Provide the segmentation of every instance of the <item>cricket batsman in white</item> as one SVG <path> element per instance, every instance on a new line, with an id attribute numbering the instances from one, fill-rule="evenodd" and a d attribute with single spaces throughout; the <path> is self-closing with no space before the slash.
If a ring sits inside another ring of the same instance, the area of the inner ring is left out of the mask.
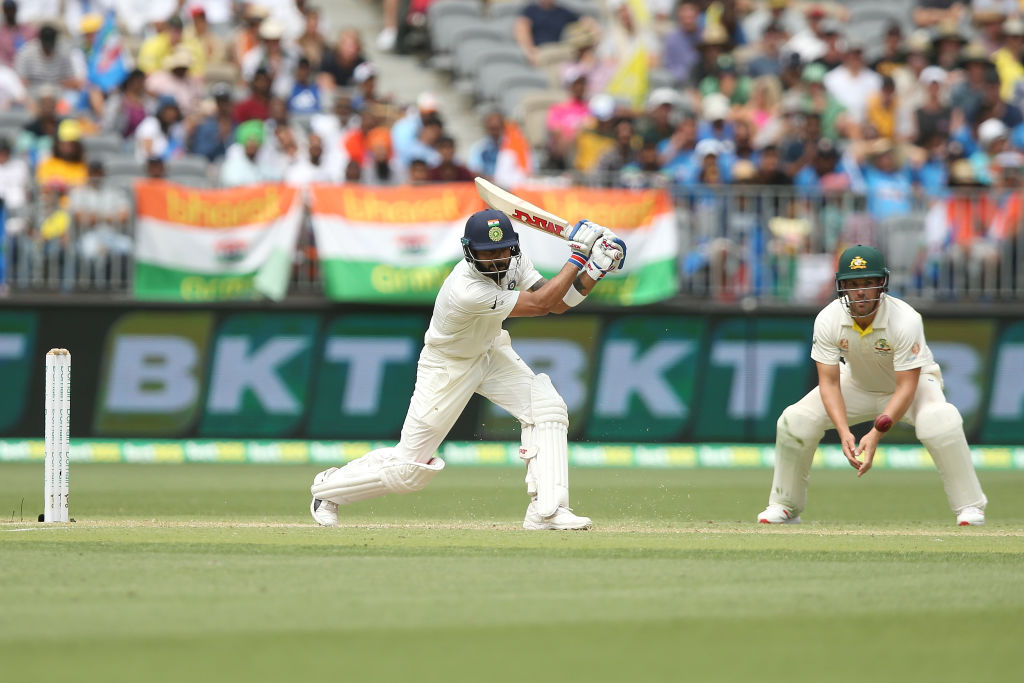
<path id="1" fill-rule="evenodd" d="M 843 453 L 860 477 L 871 468 L 877 444 L 894 423 L 902 421 L 915 427 L 916 436 L 932 457 L 941 478 L 949 504 L 959 526 L 984 525 L 987 500 L 977 479 L 959 411 L 944 398 L 941 372 L 926 343 L 921 315 L 906 302 L 888 295 L 889 273 L 881 253 L 874 247 L 859 245 L 846 249 L 840 257 L 836 277 L 837 298 L 825 307 L 815 319 L 811 356 L 817 365 L 819 386 L 783 412 L 777 423 L 774 477 L 767 508 L 757 516 L 760 523 L 798 523 L 805 507 L 812 458 L 826 429 L 837 429 Z M 873 419 L 873 427 L 858 443 L 849 426 Z"/>
<path id="2" fill-rule="evenodd" d="M 474 213 L 466 223 L 462 244 L 465 257 L 446 278 L 438 294 L 417 367 L 416 383 L 398 445 L 373 451 L 339 468 L 332 467 L 316 475 L 312 485 L 311 515 L 322 526 L 338 525 L 338 506 L 390 493 L 406 493 L 423 489 L 446 465 L 435 453 L 475 392 L 481 394 L 516 417 L 522 424 L 520 456 L 526 463 L 527 492 L 531 497 L 523 525 L 525 529 L 591 529 L 592 519 L 574 514 L 569 506 L 567 408 L 546 374 L 536 374 L 518 357 L 502 324 L 507 317 L 531 317 L 563 312 L 579 304 L 606 272 L 623 267 L 626 245 L 605 228 L 585 220 L 576 224 L 569 235 L 570 258 L 553 280 L 545 280 L 520 248 L 518 236 L 506 214 L 490 209 Z"/>

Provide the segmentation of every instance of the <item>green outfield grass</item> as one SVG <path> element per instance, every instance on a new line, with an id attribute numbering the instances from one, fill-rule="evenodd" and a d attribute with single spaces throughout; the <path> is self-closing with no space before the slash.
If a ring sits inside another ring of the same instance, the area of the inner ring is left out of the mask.
<path id="1" fill-rule="evenodd" d="M 769 527 L 751 522 L 766 502 L 770 470 L 573 470 L 573 507 L 595 519 L 598 530 L 582 533 L 526 532 L 519 529 L 525 505 L 521 469 L 451 467 L 422 492 L 343 507 L 345 527 L 315 528 L 308 517 L 308 485 L 316 468 L 301 466 L 138 465 L 77 465 L 72 472 L 72 525 L 44 525 L 32 521 L 41 508 L 42 465 L 0 464 L 0 680 L 7 681 L 585 681 L 1005 681 L 1017 679 L 1024 609 L 1024 472 L 981 472 L 990 501 L 988 526 L 957 529 L 935 472 L 876 471 L 859 480 L 852 471 L 816 471 L 802 526 Z"/>

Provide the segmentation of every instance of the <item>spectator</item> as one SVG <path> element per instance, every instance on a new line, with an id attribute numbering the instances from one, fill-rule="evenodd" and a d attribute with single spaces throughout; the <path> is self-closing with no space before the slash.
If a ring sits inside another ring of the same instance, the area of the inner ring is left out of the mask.
<path id="1" fill-rule="evenodd" d="M 201 79 L 208 77 L 234 81 L 238 70 L 229 60 L 228 45 L 220 35 L 210 29 L 207 18 L 207 11 L 202 7 L 193 7 L 190 12 L 191 24 L 184 29 L 182 42 L 194 55 L 189 75 Z"/>
<path id="2" fill-rule="evenodd" d="M 793 35 L 783 48 L 783 52 L 799 55 L 800 59 L 804 64 L 816 61 L 826 53 L 826 44 L 824 30 L 828 26 L 824 24 L 828 14 L 824 7 L 818 4 L 806 4 L 804 12 L 806 27 Z"/>
<path id="3" fill-rule="evenodd" d="M 599 33 L 599 28 L 595 20 L 588 16 L 582 17 L 575 11 L 559 4 L 554 0 L 535 0 L 524 7 L 515 25 L 515 37 L 530 63 L 537 65 L 537 47 L 544 44 L 559 42 L 566 27 L 577 21 L 589 24 L 595 33 Z"/>
<path id="4" fill-rule="evenodd" d="M 781 156 L 777 147 L 773 145 L 769 145 L 764 147 L 761 151 L 758 167 L 758 173 L 757 177 L 759 185 L 774 186 L 784 186 L 792 184 L 792 178 L 782 169 L 781 160 Z"/>
<path id="5" fill-rule="evenodd" d="M 727 31 L 718 24 L 713 24 L 705 27 L 701 34 L 701 38 L 698 47 L 699 58 L 692 75 L 694 82 L 698 84 L 706 77 L 715 76 L 719 73 L 720 67 L 719 58 L 729 52 L 732 48 Z"/>
<path id="6" fill-rule="evenodd" d="M 948 139 L 950 132 L 950 122 L 952 115 L 952 109 L 945 103 L 945 86 L 947 78 L 947 73 L 938 66 L 928 66 L 921 74 L 921 81 L 926 87 L 927 98 L 923 105 L 915 111 L 915 124 L 916 131 L 915 144 L 925 147 L 927 142 L 937 136 Z"/>
<path id="7" fill-rule="evenodd" d="M 864 188 L 867 195 L 867 207 L 869 213 L 877 222 L 895 216 L 909 215 L 912 208 L 912 179 L 908 166 L 897 163 L 894 148 L 890 141 L 881 139 L 867 143 L 864 153 L 853 152 L 859 158 L 866 158 L 867 162 L 860 170 L 863 175 Z"/>
<path id="8" fill-rule="evenodd" d="M 1002 43 L 1002 34 L 1003 22 L 1009 18 L 1003 12 L 996 9 L 982 9 L 974 6 L 971 16 L 972 22 L 976 29 L 976 39 L 985 47 L 986 52 L 990 54 L 998 49 Z M 1020 7 L 1015 7 L 1014 11 L 1019 11 Z"/>
<path id="9" fill-rule="evenodd" d="M 746 117 L 758 131 L 774 127 L 779 113 L 779 106 L 781 99 L 781 89 L 778 79 L 770 74 L 756 79 L 752 82 L 750 99 L 746 106 L 740 109 L 740 115 Z"/>
<path id="10" fill-rule="evenodd" d="M 412 150 L 419 147 L 417 139 L 422 128 L 427 120 L 437 115 L 438 111 L 438 101 L 434 94 L 429 92 L 421 92 L 417 99 L 415 107 L 409 109 L 407 113 L 391 127 L 392 147 L 395 155 L 406 165 L 414 156 Z"/>
<path id="11" fill-rule="evenodd" d="M 995 175 L 993 166 L 995 157 L 1008 150 L 1009 130 L 1001 120 L 994 118 L 983 121 L 978 129 L 979 148 L 969 158 L 976 181 L 984 186 L 994 185 Z"/>
<path id="12" fill-rule="evenodd" d="M 646 115 L 642 117 L 636 125 L 637 133 L 644 143 L 654 143 L 656 153 L 657 145 L 671 136 L 675 129 L 675 110 L 680 98 L 673 88 L 658 88 L 651 92 L 648 98 Z"/>
<path id="13" fill-rule="evenodd" d="M 344 183 L 359 183 L 362 179 L 362 169 L 359 163 L 354 160 L 350 160 L 345 164 L 344 179 Z"/>
<path id="14" fill-rule="evenodd" d="M 915 157 L 913 165 L 913 182 L 928 198 L 937 198 L 945 195 L 949 180 L 949 172 L 948 135 L 935 130 L 922 140 L 920 151 L 915 152 Z"/>
<path id="15" fill-rule="evenodd" d="M 193 53 L 183 46 L 179 46 L 176 50 L 166 57 L 160 70 L 150 73 L 146 80 L 146 89 L 152 96 L 159 98 L 168 97 L 175 100 L 183 112 L 191 112 L 195 109 L 202 97 L 202 87 L 201 82 L 190 74 L 190 70 L 193 60 Z"/>
<path id="16" fill-rule="evenodd" d="M 667 186 L 670 181 L 669 176 L 662 172 L 658 158 L 657 145 L 654 141 L 644 141 L 634 160 L 623 167 L 619 175 L 618 182 L 621 186 L 635 189 L 662 188 Z"/>
<path id="17" fill-rule="evenodd" d="M 611 20 L 608 24 L 601 40 L 595 50 L 595 57 L 610 77 L 614 77 L 620 67 L 640 50 L 646 54 L 646 68 L 656 68 L 660 62 L 661 45 L 650 26 L 638 26 L 636 22 L 627 0 L 609 0 L 608 5 L 611 15 Z"/>
<path id="18" fill-rule="evenodd" d="M 933 47 L 934 55 L 933 62 L 937 65 L 948 71 L 955 69 L 959 60 L 961 50 L 967 41 L 962 34 L 958 25 L 954 22 L 944 21 L 936 26 L 933 37 Z M 987 58 L 987 53 L 982 45 L 980 52 Z"/>
<path id="19" fill-rule="evenodd" d="M 807 189 L 819 189 L 829 191 L 844 191 L 850 188 L 850 179 L 848 175 L 839 165 L 839 155 L 833 143 L 829 140 L 824 138 L 818 140 L 810 156 L 811 160 L 798 171 L 793 180 L 795 186 Z"/>
<path id="20" fill-rule="evenodd" d="M 325 39 L 321 32 L 319 9 L 313 8 L 308 8 L 304 16 L 304 26 L 302 34 L 295 41 L 301 55 L 307 59 L 314 70 L 319 70 L 323 59 L 328 49 Z"/>
<path id="21" fill-rule="evenodd" d="M 57 132 L 57 140 L 52 156 L 39 163 L 36 169 L 36 181 L 40 186 L 50 189 L 55 189 L 62 194 L 71 188 L 84 184 L 88 176 L 87 168 L 84 162 L 84 152 L 81 141 L 83 131 L 80 123 L 72 118 L 60 122 Z"/>
<path id="22" fill-rule="evenodd" d="M 906 66 L 908 53 L 903 44 L 903 32 L 899 23 L 894 22 L 888 26 L 883 41 L 883 51 L 870 65 L 871 69 L 883 77 L 888 76 L 896 78 L 896 73 Z"/>
<path id="23" fill-rule="evenodd" d="M 896 142 L 910 139 L 912 133 L 909 112 L 901 104 L 896 93 L 895 83 L 891 77 L 887 76 L 882 78 L 882 86 L 880 91 L 869 95 L 866 113 L 866 120 L 878 133 L 880 137 Z"/>
<path id="24" fill-rule="evenodd" d="M 959 23 L 969 5 L 961 0 L 917 0 L 912 16 L 915 23 L 920 27 L 929 28 L 943 22 Z"/>
<path id="25" fill-rule="evenodd" d="M 794 3 L 789 0 L 768 0 L 762 3 L 742 20 L 742 26 L 744 34 L 751 43 L 764 41 L 770 31 L 770 27 L 774 27 L 783 35 L 795 35 L 805 28 L 806 24 L 803 14 L 794 7 Z M 762 42 L 762 51 L 764 46 Z"/>
<path id="26" fill-rule="evenodd" d="M 590 112 L 586 98 L 588 78 L 584 69 L 574 65 L 566 70 L 563 75 L 563 83 L 568 91 L 567 99 L 550 107 L 547 112 L 546 121 L 548 154 L 550 160 L 558 160 L 557 167 L 564 168 L 564 161 L 569 155 L 579 132 L 585 124 Z"/>
<path id="27" fill-rule="evenodd" d="M 358 90 L 350 99 L 351 105 L 354 111 L 359 112 L 372 105 L 383 100 L 376 94 L 377 74 L 376 68 L 372 62 L 363 62 L 357 66 L 353 74 L 352 80 Z"/>
<path id="28" fill-rule="evenodd" d="M 971 120 L 976 122 L 989 118 L 996 118 L 1002 121 L 1008 130 L 1012 130 L 1024 123 L 1024 117 L 1020 108 L 1016 105 L 1005 102 L 1000 96 L 1000 80 L 994 69 L 989 69 L 985 75 L 980 105 Z"/>
<path id="29" fill-rule="evenodd" d="M 130 211 L 130 204 L 124 192 L 105 183 L 105 172 L 103 163 L 98 160 L 89 161 L 87 183 L 71 190 L 68 202 L 68 208 L 72 215 L 78 236 L 78 250 L 87 265 L 95 269 L 105 266 L 112 260 L 120 261 L 121 267 L 118 272 L 125 273 L 124 260 L 131 254 L 133 246 L 131 237 L 127 234 Z"/>
<path id="30" fill-rule="evenodd" d="M 269 16 L 269 10 L 264 6 L 249 2 L 245 7 L 243 24 L 234 34 L 234 38 L 231 47 L 231 55 L 234 63 L 241 64 L 244 56 L 259 45 L 259 29 L 262 21 Z"/>
<path id="31" fill-rule="evenodd" d="M 747 64 L 747 72 L 749 76 L 755 79 L 759 77 L 768 75 L 778 77 L 782 70 L 784 62 L 784 56 L 781 48 L 785 41 L 785 35 L 778 24 L 772 23 L 765 28 L 760 47 Z"/>
<path id="32" fill-rule="evenodd" d="M 140 70 L 134 69 L 122 83 L 118 91 L 111 95 L 105 103 L 101 119 L 101 127 L 105 130 L 115 132 L 125 138 L 133 137 L 137 126 L 147 117 L 147 97 L 145 88 L 146 74 Z"/>
<path id="33" fill-rule="evenodd" d="M 364 55 L 360 35 L 355 29 L 344 29 L 340 33 L 336 44 L 329 50 L 325 52 L 320 66 L 321 76 L 321 89 L 331 93 L 336 87 L 346 87 L 351 85 L 354 72 L 357 66 L 367 61 Z"/>
<path id="34" fill-rule="evenodd" d="M 295 68 L 293 89 L 287 101 L 288 109 L 292 114 L 309 115 L 320 111 L 321 103 L 319 88 L 313 80 L 310 62 L 306 57 L 300 57 Z"/>
<path id="35" fill-rule="evenodd" d="M 173 99 L 165 96 L 158 100 L 155 114 L 144 119 L 135 130 L 135 157 L 141 163 L 154 157 L 165 159 L 176 158 L 182 154 L 184 146 L 184 133 L 181 110 Z"/>
<path id="36" fill-rule="evenodd" d="M 455 160 L 455 140 L 449 136 L 443 134 L 436 143 L 436 148 L 440 157 L 440 162 L 429 170 L 429 180 L 433 182 L 473 182 L 474 174 L 467 168 Z"/>
<path id="37" fill-rule="evenodd" d="M 236 125 L 253 119 L 261 121 L 269 117 L 269 108 L 271 85 L 271 79 L 266 69 L 257 69 L 252 78 L 249 97 L 245 100 L 236 104 L 234 111 L 234 117 Z"/>
<path id="38" fill-rule="evenodd" d="M 505 187 L 512 187 L 520 183 L 534 172 L 532 154 L 528 141 L 521 130 L 514 122 L 505 120 L 499 112 L 493 110 L 484 114 L 484 126 L 485 136 L 472 145 L 468 154 L 467 167 L 476 175 L 484 176 Z"/>
<path id="39" fill-rule="evenodd" d="M 618 174 L 626 166 L 637 162 L 636 150 L 634 146 L 634 127 L 631 119 L 624 117 L 617 120 L 613 125 L 614 137 L 614 145 L 602 155 L 597 164 L 594 172 L 600 185 L 610 187 L 618 184 Z"/>
<path id="40" fill-rule="evenodd" d="M 24 150 L 30 165 L 34 167 L 40 159 L 49 154 L 55 144 L 60 119 L 57 114 L 57 89 L 52 86 L 42 86 L 37 90 L 36 97 L 35 117 L 26 124 L 24 133 L 17 142 L 18 149 Z"/>
<path id="41" fill-rule="evenodd" d="M 961 111 L 968 120 L 973 120 L 981 106 L 985 84 L 986 76 L 992 65 L 982 46 L 975 42 L 966 46 L 963 51 L 961 61 L 964 71 L 964 77 L 952 90 L 950 103 L 952 108 Z"/>
<path id="42" fill-rule="evenodd" d="M 18 3 L 14 0 L 4 0 L 2 4 L 3 22 L 0 26 L 0 64 L 10 67 L 15 67 L 15 56 L 19 50 L 36 37 L 36 31 L 34 27 L 23 23 L 19 24 L 17 20 L 18 10 Z"/>
<path id="43" fill-rule="evenodd" d="M 434 113 L 424 118 L 418 134 L 411 144 L 399 148 L 395 143 L 394 130 L 392 130 L 392 147 L 397 160 L 405 169 L 413 159 L 420 159 L 428 163 L 428 167 L 440 164 L 441 158 L 435 146 L 443 133 L 443 125 L 439 116 Z"/>
<path id="44" fill-rule="evenodd" d="M 713 93 L 720 93 L 726 96 L 731 104 L 738 105 L 746 104 L 749 99 L 752 82 L 748 76 L 739 74 L 733 57 L 727 53 L 717 57 L 717 70 L 704 76 L 698 85 L 698 90 L 701 96 Z"/>
<path id="45" fill-rule="evenodd" d="M 307 137 L 306 155 L 301 155 L 285 170 L 284 181 L 289 184 L 300 187 L 306 187 L 315 183 L 331 183 L 338 182 L 339 178 L 338 174 L 324 163 L 325 159 L 322 139 L 315 133 L 310 133 Z"/>
<path id="46" fill-rule="evenodd" d="M 880 90 L 882 83 L 881 77 L 866 67 L 863 58 L 863 48 L 860 44 L 852 43 L 848 47 L 842 66 L 836 68 L 825 75 L 823 82 L 826 89 L 844 108 L 849 117 L 856 123 L 862 123 L 865 119 L 867 105 L 870 95 Z"/>
<path id="47" fill-rule="evenodd" d="M 1003 100 L 1021 106 L 1024 101 L 1015 99 L 1015 88 L 1024 81 L 1024 22 L 1019 18 L 1015 17 L 1006 21 L 1001 27 L 1002 45 L 991 56 L 992 61 L 995 65 L 1001 83 L 1000 94 Z"/>
<path id="48" fill-rule="evenodd" d="M 698 128 L 698 140 L 712 138 L 725 144 L 727 149 L 732 149 L 732 126 L 729 120 L 730 116 L 730 104 L 728 98 L 722 93 L 713 93 L 704 97 L 701 103 L 701 121 Z"/>
<path id="49" fill-rule="evenodd" d="M 80 76 L 76 71 L 72 59 L 70 49 L 58 44 L 57 30 L 50 24 L 41 27 L 37 38 L 30 41 L 18 52 L 15 61 L 15 69 L 30 90 L 41 85 L 53 85 L 72 90 L 78 90 L 82 84 Z"/>
<path id="50" fill-rule="evenodd" d="M 14 70 L 10 66 L 0 63 L 0 111 L 6 111 L 14 107 L 25 108 L 29 103 L 28 92 L 24 86 L 22 80 Z"/>
<path id="51" fill-rule="evenodd" d="M 430 182 L 429 166 L 427 161 L 417 158 L 412 160 L 409 164 L 407 179 L 408 184 L 413 185 L 423 185 Z"/>
<path id="52" fill-rule="evenodd" d="M 370 130 L 366 135 L 366 154 L 361 170 L 361 178 L 363 182 L 372 185 L 400 185 L 406 180 L 406 171 L 392 152 L 392 138 L 387 128 L 377 127 Z"/>
<path id="53" fill-rule="evenodd" d="M 212 90 L 214 105 L 214 110 L 205 115 L 192 129 L 186 138 L 189 153 L 203 156 L 212 162 L 217 160 L 224 156 L 233 138 L 235 125 L 232 112 L 231 88 L 226 84 L 216 84 Z"/>
<path id="54" fill-rule="evenodd" d="M 230 146 L 220 170 L 220 183 L 226 187 L 232 187 L 258 184 L 273 179 L 272 175 L 267 174 L 268 169 L 262 169 L 256 160 L 263 142 L 264 130 L 262 123 L 256 120 L 248 120 L 237 127 L 235 135 L 235 143 Z"/>
<path id="55" fill-rule="evenodd" d="M 147 159 L 144 166 L 144 175 L 147 179 L 154 180 L 163 180 L 166 176 L 166 166 L 164 160 L 160 157 L 154 156 Z"/>
<path id="56" fill-rule="evenodd" d="M 0 255 L 2 255 L 3 234 L 14 235 L 24 231 L 25 223 L 24 210 L 28 202 L 28 190 L 31 180 L 28 166 L 23 159 L 12 155 L 12 149 L 11 142 L 6 138 L 0 138 L 0 199 L 3 209 L 3 221 L 0 225 Z"/>
<path id="57" fill-rule="evenodd" d="M 835 20 L 827 19 L 821 22 L 821 33 L 825 48 L 824 53 L 817 59 L 813 62 L 824 65 L 827 71 L 840 67 L 845 56 L 845 46 L 839 25 Z"/>
<path id="58" fill-rule="evenodd" d="M 685 182 L 693 178 L 696 174 L 693 160 L 697 139 L 697 121 L 692 114 L 687 113 L 682 116 L 671 136 L 659 144 L 657 149 L 660 163 L 665 174 L 674 178 L 679 182 Z"/>
<path id="59" fill-rule="evenodd" d="M 250 81 L 258 69 L 266 71 L 271 79 L 273 91 L 277 94 L 285 96 L 291 93 L 292 75 L 297 61 L 294 55 L 281 44 L 285 28 L 276 20 L 269 17 L 260 24 L 259 34 L 261 44 L 253 48 L 243 56 L 241 64 L 241 75 L 244 80 Z"/>
<path id="60" fill-rule="evenodd" d="M 671 73 L 674 83 L 678 86 L 690 85 L 693 81 L 693 72 L 699 60 L 697 48 L 701 38 L 700 19 L 700 8 L 696 0 L 683 0 L 676 6 L 676 28 L 664 38 L 663 66 Z"/>
<path id="61" fill-rule="evenodd" d="M 349 131 L 342 136 L 342 144 L 343 156 L 345 160 L 355 160 L 362 168 L 369 160 L 370 153 L 369 142 L 371 133 L 379 127 L 381 129 L 375 135 L 387 134 L 390 138 L 391 132 L 386 126 L 381 126 L 381 120 L 372 112 L 367 111 L 359 119 L 359 126 Z M 392 156 L 390 141 L 389 143 L 385 160 L 390 160 Z"/>
<path id="62" fill-rule="evenodd" d="M 146 39 L 139 48 L 137 63 L 138 68 L 148 75 L 160 69 L 167 57 L 171 55 L 182 42 L 183 34 L 183 23 L 177 15 L 171 17 L 165 22 L 160 22 L 157 26 L 158 30 L 156 34 Z"/>

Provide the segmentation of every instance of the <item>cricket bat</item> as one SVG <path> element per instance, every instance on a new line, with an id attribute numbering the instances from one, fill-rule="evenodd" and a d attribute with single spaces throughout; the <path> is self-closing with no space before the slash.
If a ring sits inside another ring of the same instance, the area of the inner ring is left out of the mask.
<path id="1" fill-rule="evenodd" d="M 489 207 L 503 213 L 511 219 L 525 226 L 557 237 L 568 241 L 568 235 L 573 225 L 565 219 L 540 208 L 480 177 L 476 177 L 475 182 L 478 194 Z"/>

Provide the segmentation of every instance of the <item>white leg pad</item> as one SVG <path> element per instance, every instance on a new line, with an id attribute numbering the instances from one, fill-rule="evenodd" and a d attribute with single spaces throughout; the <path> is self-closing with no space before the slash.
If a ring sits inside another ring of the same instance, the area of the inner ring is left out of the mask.
<path id="1" fill-rule="evenodd" d="M 785 508 L 796 518 L 805 508 L 811 465 L 819 442 L 824 435 L 824 430 L 815 415 L 798 404 L 794 404 L 785 409 L 777 422 L 775 461 L 772 487 L 769 499 L 769 505 L 779 505 Z"/>
<path id="2" fill-rule="evenodd" d="M 560 506 L 568 507 L 568 445 L 567 441 L 568 415 L 566 405 L 545 374 L 536 375 L 531 387 L 531 405 L 534 422 L 530 431 L 530 443 L 520 455 L 527 461 L 527 475 L 528 491 L 532 479 L 536 492 L 535 511 L 544 518 L 555 514 Z M 524 429 L 524 439 L 528 430 Z"/>
<path id="3" fill-rule="evenodd" d="M 527 487 L 527 493 L 532 497 L 536 497 L 537 491 L 537 487 L 536 478 L 531 465 L 537 453 L 537 448 L 533 441 L 534 435 L 534 427 L 530 424 L 522 423 L 521 438 L 521 447 L 519 453 L 520 458 L 524 461 L 526 468 L 525 482 Z"/>
<path id="4" fill-rule="evenodd" d="M 987 502 L 974 469 L 969 447 L 962 426 L 962 418 L 955 406 L 949 403 L 924 406 L 916 418 L 916 436 L 929 452 L 938 471 L 951 509 L 955 514 L 967 507 L 977 507 L 984 510 Z"/>
<path id="5" fill-rule="evenodd" d="M 427 463 L 394 459 L 394 448 L 377 449 L 347 464 L 311 488 L 312 495 L 317 498 L 334 502 L 340 505 L 348 504 L 390 493 L 402 494 L 419 490 L 425 487 L 435 475 L 444 468 L 445 462 L 436 456 Z"/>

